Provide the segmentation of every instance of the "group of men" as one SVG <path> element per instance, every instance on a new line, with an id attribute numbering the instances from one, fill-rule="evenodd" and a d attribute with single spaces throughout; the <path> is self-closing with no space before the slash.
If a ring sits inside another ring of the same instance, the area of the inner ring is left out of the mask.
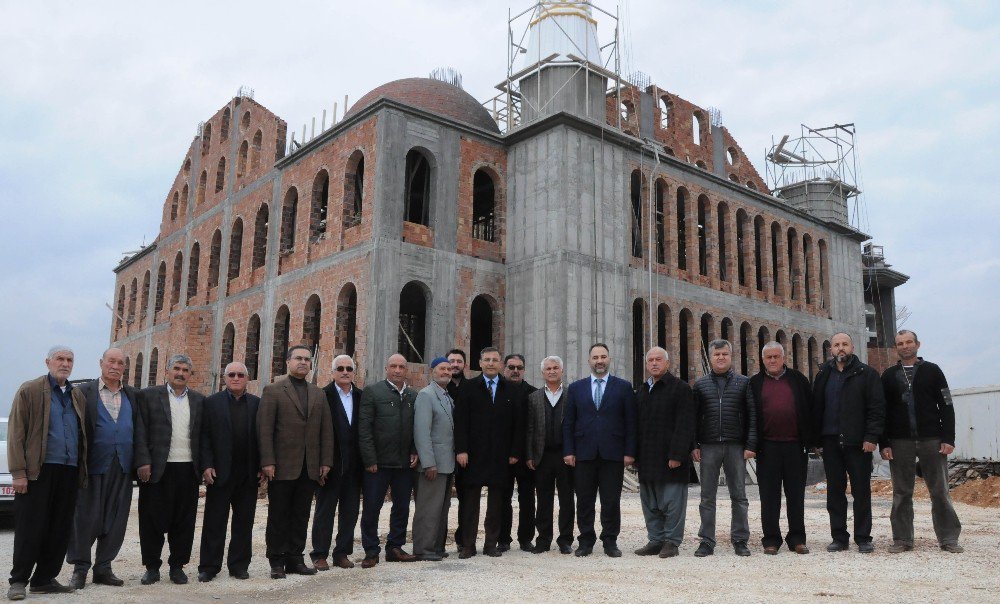
<path id="1" fill-rule="evenodd" d="M 620 504 L 625 468 L 635 466 L 649 542 L 635 554 L 675 557 L 682 542 L 692 463 L 699 463 L 701 489 L 698 557 L 714 554 L 716 497 L 720 472 L 724 472 L 732 506 L 731 540 L 736 555 L 750 556 L 745 460 L 757 458 L 764 554 L 777 554 L 781 545 L 805 555 L 804 496 L 809 450 L 823 455 L 833 552 L 848 549 L 846 484 L 854 495 L 854 539 L 860 552 L 873 552 L 870 476 L 876 447 L 890 463 L 894 494 L 891 517 L 893 554 L 913 549 L 913 487 L 917 459 L 931 495 L 934 528 L 942 550 L 960 552 L 960 525 L 948 493 L 946 459 L 954 445 L 954 412 L 941 368 L 918 357 L 917 334 L 905 329 L 895 337 L 900 362 L 880 376 L 856 357 L 850 335 L 833 335 L 831 353 L 813 381 L 786 365 L 784 348 L 775 341 L 762 346 L 762 370 L 750 379 L 733 371 L 731 343 L 718 339 L 709 344 L 710 371 L 691 386 L 671 374 L 668 353 L 657 346 L 645 353 L 646 382 L 634 385 L 612 374 L 610 348 L 598 342 L 588 350 L 590 376 L 566 385 L 562 358 L 548 355 L 540 364 L 544 385 L 536 389 L 524 381 L 525 357 L 486 347 L 478 355 L 482 374 L 466 378 L 466 353 L 458 348 L 430 362 L 430 384 L 418 391 L 407 384 L 408 362 L 398 353 L 386 359 L 385 378 L 361 388 L 355 384 L 355 362 L 345 354 L 333 359 L 334 380 L 322 389 L 307 380 L 313 361 L 308 347 L 294 345 L 286 354 L 287 375 L 264 387 L 261 398 L 247 392 L 248 370 L 241 362 L 224 368 L 224 389 L 208 397 L 187 388 L 194 366 L 183 353 L 169 358 L 166 383 L 139 391 L 123 383 L 126 355 L 113 347 L 100 358 L 101 378 L 74 387 L 69 381 L 75 357 L 67 346 L 54 346 L 46 357 L 47 374 L 20 386 L 9 419 L 8 458 L 15 489 L 15 535 L 9 599 L 84 589 L 90 572 L 94 583 L 121 586 L 111 566 L 124 541 L 135 477 L 139 485 L 138 516 L 144 586 L 159 582 L 165 537 L 170 581 L 187 584 L 200 484 L 207 485 L 197 580 L 209 583 L 222 571 L 226 532 L 232 514 L 226 569 L 232 578 L 248 579 L 258 488 L 267 485 L 266 553 L 272 578 L 356 566 L 351 559 L 359 513 L 363 569 L 378 565 L 382 548 L 377 525 L 387 494 L 392 493 L 385 561 L 439 561 L 449 556 L 446 545 L 452 488 L 458 495 L 458 524 L 453 537 L 461 560 L 476 555 L 484 487 L 487 491 L 482 554 L 498 558 L 516 538 L 522 550 L 540 554 L 556 546 L 561 553 L 589 556 L 600 539 L 605 555 L 619 558 Z M 412 496 L 415 500 L 412 528 L 413 554 L 404 551 Z M 56 581 L 64 559 L 74 567 L 69 586 Z M 789 531 L 783 537 L 779 525 L 782 492 L 785 497 Z M 310 514 L 312 521 L 310 564 L 304 558 Z M 514 533 L 512 497 L 518 493 L 518 528 Z M 602 532 L 594 530 L 598 498 Z"/>

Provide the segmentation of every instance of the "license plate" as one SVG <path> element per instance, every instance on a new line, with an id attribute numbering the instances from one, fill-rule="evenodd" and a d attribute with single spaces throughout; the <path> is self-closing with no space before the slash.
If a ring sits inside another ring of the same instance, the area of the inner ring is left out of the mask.
<path id="1" fill-rule="evenodd" d="M 11 486 L 2 486 L 0 489 L 0 495 L 5 496 L 14 496 L 15 494 L 14 488 Z"/>

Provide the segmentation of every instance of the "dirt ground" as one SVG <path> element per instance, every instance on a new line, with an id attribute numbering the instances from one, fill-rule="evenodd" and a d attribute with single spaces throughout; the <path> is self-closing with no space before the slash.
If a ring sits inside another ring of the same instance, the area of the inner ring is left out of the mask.
<path id="1" fill-rule="evenodd" d="M 626 554 L 617 560 L 605 557 L 599 547 L 591 557 L 581 559 L 552 552 L 536 555 L 514 550 L 497 559 L 481 555 L 460 561 L 454 553 L 441 563 L 381 563 L 373 569 L 332 570 L 310 577 L 292 576 L 284 580 L 270 580 L 263 547 L 267 500 L 258 501 L 250 581 L 238 581 L 223 573 L 208 585 L 196 581 L 201 512 L 192 565 L 186 567 L 192 583 L 180 587 L 165 580 L 151 587 L 142 586 L 135 498 L 124 549 L 113 568 L 127 583 L 121 588 L 91 585 L 73 595 L 51 598 L 55 602 L 149 602 L 353 601 L 511 601 L 636 602 L 673 601 L 704 602 L 818 600 L 996 602 L 1000 586 L 1000 514 L 994 509 L 955 502 L 963 527 L 964 554 L 948 554 L 938 549 L 931 525 L 929 500 L 915 498 L 916 550 L 892 556 L 885 549 L 892 542 L 888 520 L 892 494 L 874 496 L 875 554 L 861 555 L 854 550 L 834 554 L 824 551 L 830 537 L 824 495 L 807 488 L 806 520 L 812 554 L 802 556 L 783 550 L 776 556 L 763 555 L 760 545 L 759 502 L 755 488 L 749 487 L 752 557 L 739 559 L 728 546 L 729 505 L 722 487 L 720 493 L 718 546 L 714 556 L 701 559 L 692 556 L 697 545 L 699 489 L 694 485 L 690 491 L 684 543 L 679 557 L 665 560 L 635 556 L 631 551 L 647 542 L 638 494 L 624 493 L 622 532 L 618 544 Z M 9 565 L 13 536 L 9 519 L 0 529 L 0 555 Z M 382 532 L 387 531 L 388 505 L 383 512 Z M 61 580 L 69 580 L 70 569 L 64 566 Z M 362 558 L 359 545 L 353 558 Z M 452 527 L 457 514 L 452 506 Z"/>

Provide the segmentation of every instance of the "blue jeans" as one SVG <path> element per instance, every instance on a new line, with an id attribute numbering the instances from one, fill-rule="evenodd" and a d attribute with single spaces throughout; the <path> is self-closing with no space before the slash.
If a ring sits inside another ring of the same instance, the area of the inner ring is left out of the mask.
<path id="1" fill-rule="evenodd" d="M 391 489 L 392 504 L 390 516 L 390 527 L 385 548 L 402 547 L 406 542 L 406 531 L 409 518 L 410 500 L 414 482 L 414 471 L 408 468 L 388 469 L 380 469 L 374 473 L 365 471 L 362 482 L 363 508 L 361 518 L 361 530 L 362 546 L 366 556 L 376 556 L 381 552 L 378 530 L 378 521 L 387 491 Z"/>

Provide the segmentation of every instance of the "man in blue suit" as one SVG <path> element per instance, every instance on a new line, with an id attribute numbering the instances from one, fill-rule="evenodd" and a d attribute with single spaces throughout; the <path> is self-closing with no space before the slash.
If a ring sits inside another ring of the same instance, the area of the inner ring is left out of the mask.
<path id="1" fill-rule="evenodd" d="M 600 494 L 602 531 L 600 536 L 606 556 L 619 557 L 623 554 L 617 545 L 621 522 L 620 501 L 625 466 L 633 464 L 636 451 L 636 409 L 634 392 L 627 381 L 609 374 L 610 356 L 608 346 L 599 342 L 590 347 L 589 362 L 592 371 L 590 376 L 577 381 L 569 386 L 563 426 L 564 462 L 574 468 L 574 477 L 577 496 L 577 516 L 580 535 L 575 556 L 582 557 L 592 553 L 596 538 L 594 527 L 596 497 Z"/>

